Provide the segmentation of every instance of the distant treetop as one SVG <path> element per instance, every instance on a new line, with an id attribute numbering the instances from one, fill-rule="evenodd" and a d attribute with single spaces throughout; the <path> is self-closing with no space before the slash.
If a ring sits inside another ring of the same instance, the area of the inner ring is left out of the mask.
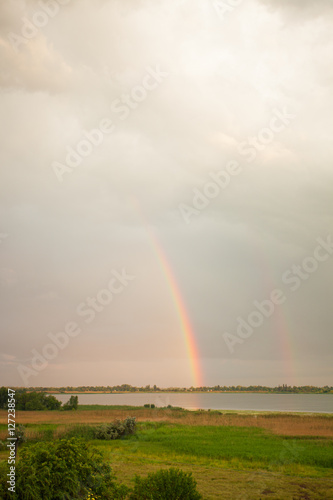
<path id="1" fill-rule="evenodd" d="M 132 393 L 137 392 L 238 392 L 283 393 L 333 393 L 333 387 L 327 386 L 321 387 L 306 385 L 308 386 L 290 386 L 286 384 L 279 385 L 275 387 L 271 387 L 258 385 L 242 386 L 224 386 L 218 385 L 214 386 L 192 387 L 188 388 L 184 387 L 175 387 L 161 388 L 155 385 L 147 385 L 143 387 L 137 387 L 126 384 L 111 386 L 85 386 L 75 387 L 71 386 L 63 387 L 44 387 L 16 388 L 16 394 L 23 392 L 28 393 L 32 391 L 42 393 L 77 393 L 96 392 L 107 393 L 130 392 Z M 7 399 L 7 388 L 1 388 L 0 391 L 0 408 L 2 399 Z M 5 389 L 5 392 L 2 396 L 1 389 Z"/>

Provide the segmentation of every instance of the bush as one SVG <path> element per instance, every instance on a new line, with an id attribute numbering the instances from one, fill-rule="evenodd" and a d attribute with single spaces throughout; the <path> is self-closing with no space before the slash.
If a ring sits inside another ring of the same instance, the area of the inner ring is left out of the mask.
<path id="1" fill-rule="evenodd" d="M 109 424 L 103 424 L 95 428 L 95 438 L 105 440 L 114 440 L 129 435 L 134 434 L 136 427 L 135 417 L 127 417 L 123 422 L 119 420 Z"/>
<path id="2" fill-rule="evenodd" d="M 95 428 L 95 437 L 96 439 L 107 440 L 114 440 L 119 438 L 120 436 L 119 431 L 118 433 L 119 428 L 117 428 L 115 424 L 103 424 Z"/>
<path id="3" fill-rule="evenodd" d="M 127 417 L 124 421 L 124 423 L 126 435 L 130 435 L 135 433 L 136 429 L 136 418 L 134 417 Z"/>
<path id="4" fill-rule="evenodd" d="M 100 452 L 92 448 L 82 441 L 74 439 L 70 439 L 49 443 L 37 443 L 22 450 L 16 468 L 16 496 L 7 490 L 8 463 L 3 461 L 0 465 L 0 499 L 9 500 L 13 498 L 18 498 L 22 500 L 70 500 L 87 498 L 89 494 L 94 498 L 101 500 L 120 499 L 125 499 L 129 489 L 122 485 L 118 485 L 109 465 L 103 463 L 102 456 Z"/>
<path id="5" fill-rule="evenodd" d="M 76 396 L 72 395 L 69 400 L 63 406 L 63 410 L 77 410 L 78 404 L 78 396 Z"/>
<path id="6" fill-rule="evenodd" d="M 133 491 L 130 496 L 130 500 L 146 500 L 150 499 L 159 500 L 199 500 L 203 498 L 196 489 L 196 482 L 192 476 L 192 473 L 186 473 L 178 469 L 172 468 L 168 470 L 160 470 L 155 473 L 150 473 L 145 479 L 138 476 L 135 477 L 135 485 Z"/>

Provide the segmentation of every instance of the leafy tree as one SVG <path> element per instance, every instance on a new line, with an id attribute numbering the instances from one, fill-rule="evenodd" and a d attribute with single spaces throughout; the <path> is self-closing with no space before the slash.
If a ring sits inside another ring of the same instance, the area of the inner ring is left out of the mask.
<path id="1" fill-rule="evenodd" d="M 4 462 L 0 463 L 0 499 L 7 500 L 18 498 L 24 500 L 71 500 L 87 498 L 88 494 L 100 500 L 125 499 L 128 492 L 127 486 L 117 484 L 111 468 L 108 464 L 103 463 L 102 455 L 99 451 L 89 447 L 86 443 L 72 438 L 72 439 L 46 443 L 41 442 L 23 449 L 16 467 L 16 496 L 9 492 L 7 483 L 8 463 Z"/>
<path id="2" fill-rule="evenodd" d="M 59 410 L 61 407 L 62 403 L 54 396 L 50 395 L 48 396 L 44 394 L 44 397 L 43 402 L 45 406 L 48 410 Z"/>
<path id="3" fill-rule="evenodd" d="M 63 409 L 66 410 L 76 410 L 78 406 L 78 396 L 76 396 L 72 395 L 69 400 L 69 401 L 64 404 Z"/>
<path id="4" fill-rule="evenodd" d="M 26 411 L 33 411 L 44 410 L 45 408 L 42 402 L 42 393 L 32 392 L 30 393 L 25 392 L 21 393 L 16 393 L 16 409 Z"/>
<path id="5" fill-rule="evenodd" d="M 42 392 L 38 392 L 34 391 L 30 392 L 22 391 L 24 392 L 16 392 L 15 396 L 16 402 L 16 410 L 27 411 L 54 410 L 60 409 L 62 403 L 53 396 L 49 394 L 49 396 Z"/>

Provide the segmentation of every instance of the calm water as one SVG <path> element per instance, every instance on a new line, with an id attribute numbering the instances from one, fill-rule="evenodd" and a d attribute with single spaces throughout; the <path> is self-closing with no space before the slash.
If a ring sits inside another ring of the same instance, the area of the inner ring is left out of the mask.
<path id="1" fill-rule="evenodd" d="M 246 410 L 283 411 L 333 413 L 333 395 L 327 394 L 280 394 L 226 393 L 136 393 L 132 394 L 78 394 L 79 398 L 79 404 L 121 405 L 142 406 L 148 403 L 153 404 L 157 407 L 162 407 L 170 405 L 177 406 L 187 409 Z M 60 394 L 55 396 L 63 402 L 68 401 L 70 395 L 66 394 Z"/>

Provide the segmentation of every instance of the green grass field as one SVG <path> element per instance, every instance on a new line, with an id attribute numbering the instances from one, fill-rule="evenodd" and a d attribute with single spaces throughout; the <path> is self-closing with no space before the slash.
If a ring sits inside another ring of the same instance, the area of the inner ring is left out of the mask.
<path id="1" fill-rule="evenodd" d="M 273 435 L 262 429 L 258 428 L 195 426 L 180 425 L 163 423 L 144 423 L 139 425 L 139 429 L 136 435 L 129 439 L 130 446 L 137 444 L 146 454 L 155 455 L 175 455 L 193 459 L 225 461 L 239 461 L 251 469 L 255 463 L 265 468 L 294 462 L 306 466 L 311 466 L 323 468 L 333 468 L 333 441 L 324 438 L 318 439 L 312 437 L 300 438 L 286 438 L 279 436 Z"/>
<path id="2" fill-rule="evenodd" d="M 198 425 L 187 423 L 189 416 L 185 413 L 174 421 L 153 421 L 149 420 L 138 422 L 136 434 L 121 440 L 109 441 L 100 441 L 92 439 L 91 426 L 83 422 L 79 412 L 73 412 L 67 417 L 76 418 L 81 423 L 51 422 L 50 412 L 45 415 L 46 423 L 26 423 L 27 433 L 32 441 L 53 439 L 62 435 L 71 435 L 85 438 L 103 452 L 106 461 L 110 463 L 120 481 L 131 487 L 134 474 L 146 475 L 161 468 L 178 467 L 187 472 L 191 471 L 198 483 L 198 489 L 206 499 L 218 499 L 257 500 L 261 499 L 284 500 L 333 499 L 333 439 L 328 436 L 316 435 L 315 431 L 310 435 L 284 435 L 260 426 L 247 426 L 245 422 L 251 422 L 247 416 L 243 426 L 240 417 L 234 416 L 237 425 L 202 425 L 214 419 L 205 412 L 200 416 L 202 423 Z M 271 425 L 275 418 L 278 427 L 282 425 L 280 414 L 265 418 Z M 302 422 L 302 416 L 293 416 L 289 422 L 295 422 L 295 430 Z M 323 419 L 323 426 L 332 425 L 333 419 Z M 6 424 L 0 424 L 1 436 L 6 430 Z M 100 409 L 97 417 L 102 418 L 104 411 Z M 36 412 L 39 419 L 43 418 L 42 412 Z M 307 417 L 307 424 L 310 428 L 311 417 Z M 159 414 L 151 409 L 151 416 Z M 0 458 L 5 458 L 5 452 L 1 452 Z M 317 417 L 313 417 L 313 421 L 321 422 Z M 128 415 L 135 414 L 135 410 L 129 411 Z"/>

